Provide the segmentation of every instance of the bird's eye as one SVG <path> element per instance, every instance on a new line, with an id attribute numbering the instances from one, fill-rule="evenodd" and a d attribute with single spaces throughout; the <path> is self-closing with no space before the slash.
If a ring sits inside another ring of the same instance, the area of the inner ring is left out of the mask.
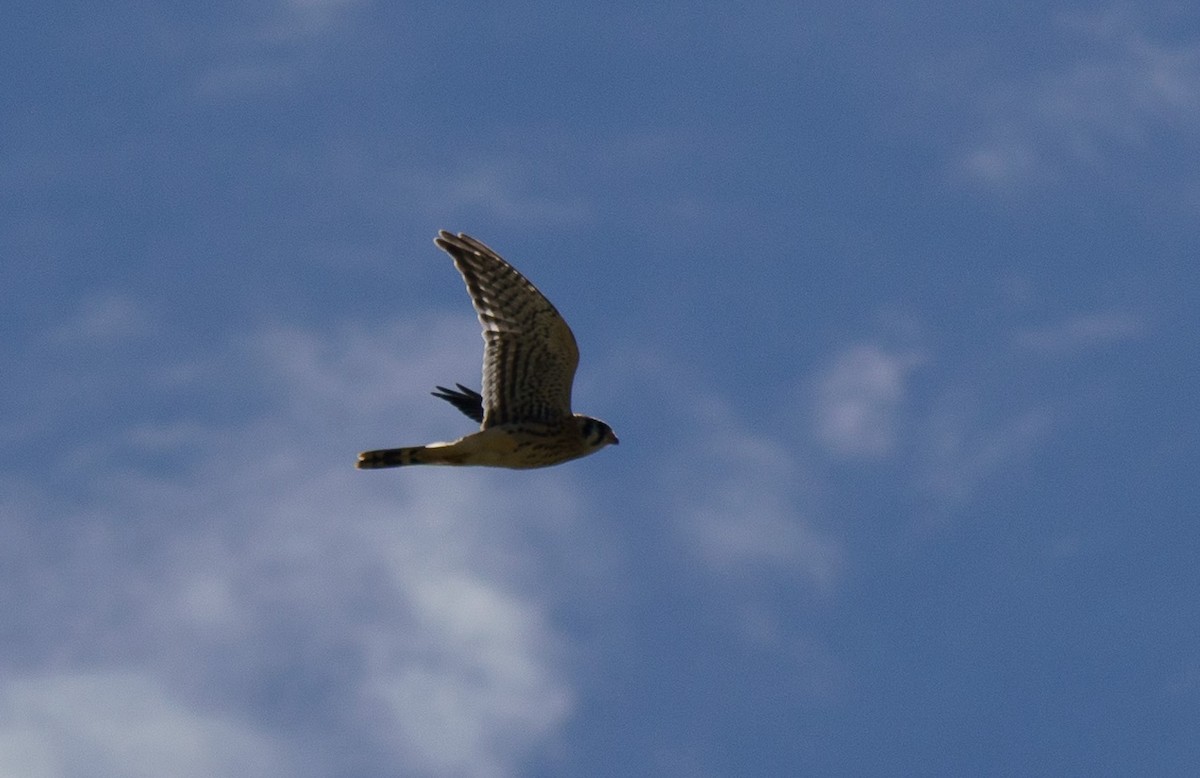
<path id="1" fill-rule="evenodd" d="M 587 419 L 582 426 L 582 432 L 585 439 L 592 443 L 596 443 L 604 437 L 604 424 L 594 419 Z"/>

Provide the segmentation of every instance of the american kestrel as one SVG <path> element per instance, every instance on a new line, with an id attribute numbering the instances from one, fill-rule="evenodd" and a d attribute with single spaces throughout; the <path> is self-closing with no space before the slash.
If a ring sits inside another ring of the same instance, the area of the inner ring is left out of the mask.
<path id="1" fill-rule="evenodd" d="M 525 277 L 487 246 L 463 233 L 455 235 L 443 230 L 433 242 L 451 256 L 465 282 L 482 327 L 485 344 L 482 395 L 458 383 L 458 391 L 438 386 L 433 395 L 447 401 L 481 425 L 479 431 L 452 442 L 360 452 L 356 467 L 363 470 L 419 464 L 470 465 L 515 468 L 545 467 L 588 455 L 619 440 L 605 422 L 571 412 L 571 390 L 579 356 L 573 333 L 554 307 Z"/>

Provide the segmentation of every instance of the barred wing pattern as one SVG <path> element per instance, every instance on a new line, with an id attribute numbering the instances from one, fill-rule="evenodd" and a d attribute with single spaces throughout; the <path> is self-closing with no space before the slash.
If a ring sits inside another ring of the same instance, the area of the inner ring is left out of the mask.
<path id="1" fill-rule="evenodd" d="M 519 272 L 484 244 L 466 235 L 441 231 L 434 242 L 450 255 L 464 280 L 483 329 L 485 344 L 482 399 L 483 413 L 481 428 L 516 422 L 558 423 L 571 416 L 571 388 L 579 357 L 578 348 L 571 330 L 551 303 Z"/>

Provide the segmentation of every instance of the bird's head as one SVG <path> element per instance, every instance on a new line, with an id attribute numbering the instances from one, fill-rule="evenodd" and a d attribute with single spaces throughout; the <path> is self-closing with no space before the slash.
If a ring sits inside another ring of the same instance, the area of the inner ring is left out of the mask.
<path id="1" fill-rule="evenodd" d="M 600 420 L 585 416 L 579 417 L 581 435 L 590 449 L 598 449 L 610 444 L 615 445 L 620 442 L 609 425 Z"/>

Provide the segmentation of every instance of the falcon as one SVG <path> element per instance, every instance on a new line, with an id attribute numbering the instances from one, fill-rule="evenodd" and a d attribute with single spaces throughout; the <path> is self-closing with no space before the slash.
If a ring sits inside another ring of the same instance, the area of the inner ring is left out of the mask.
<path id="1" fill-rule="evenodd" d="M 485 343 L 481 394 L 459 383 L 456 390 L 438 386 L 433 396 L 446 400 L 480 425 L 479 431 L 451 442 L 361 452 L 356 465 L 358 469 L 376 469 L 412 465 L 471 465 L 523 469 L 545 467 L 586 456 L 619 441 L 608 423 L 571 411 L 571 391 L 580 354 L 572 332 L 553 305 L 524 276 L 485 244 L 463 233 L 455 234 L 442 230 L 433 242 L 450 256 L 464 280 L 480 322 Z"/>

